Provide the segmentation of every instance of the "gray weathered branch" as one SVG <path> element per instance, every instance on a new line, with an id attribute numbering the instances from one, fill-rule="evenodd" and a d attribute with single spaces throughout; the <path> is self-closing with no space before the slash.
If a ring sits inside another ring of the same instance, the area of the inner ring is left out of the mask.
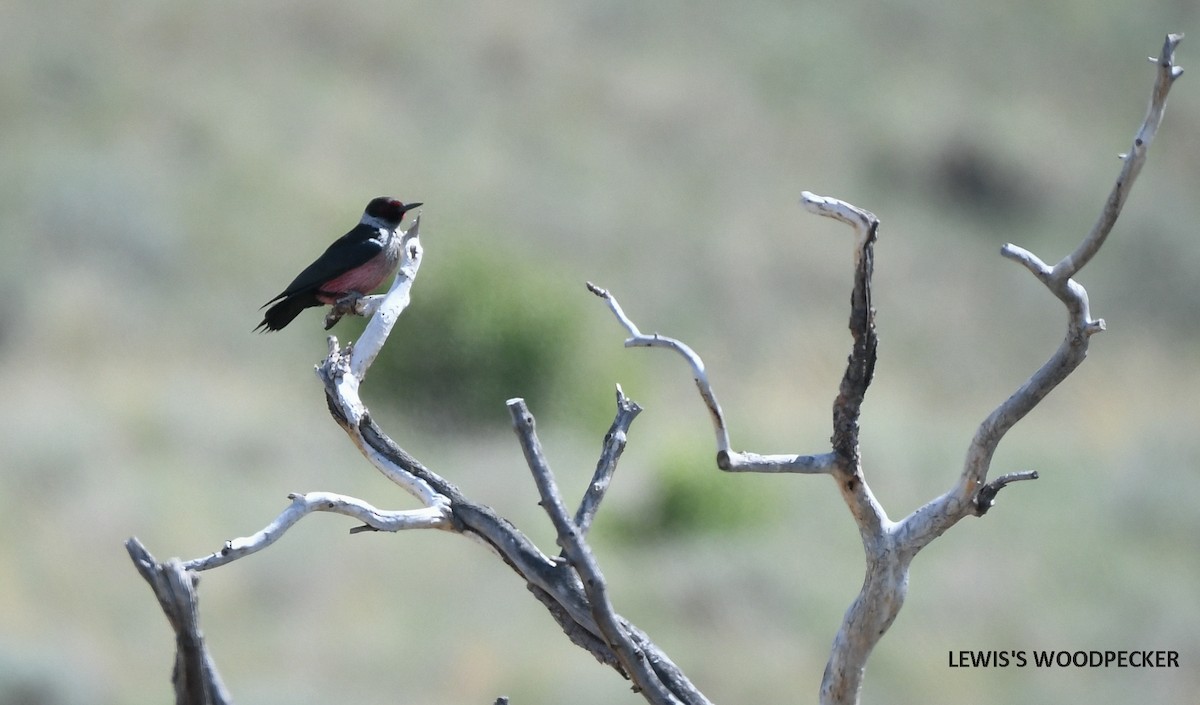
<path id="1" fill-rule="evenodd" d="M 772 472 L 827 473 L 832 471 L 835 459 L 832 453 L 812 456 L 794 455 L 765 455 L 732 451 L 730 445 L 730 438 L 724 415 L 708 378 L 704 362 L 690 347 L 676 339 L 656 333 L 645 335 L 624 312 L 618 301 L 605 289 L 588 282 L 587 289 L 606 302 L 619 322 L 631 335 L 625 342 L 625 347 L 658 347 L 670 349 L 683 357 L 691 368 L 694 381 L 710 415 L 716 438 L 717 464 L 721 469 L 733 472 Z"/>
<path id="2" fill-rule="evenodd" d="M 729 451 L 728 428 L 699 356 L 689 346 L 661 334 L 643 335 L 608 291 L 589 283 L 587 288 L 606 301 L 620 323 L 631 334 L 624 346 L 665 347 L 678 353 L 690 363 L 696 384 L 717 429 L 717 467 L 732 471 L 826 473 L 837 478 L 839 489 L 859 528 L 867 556 L 867 573 L 861 593 L 852 605 L 835 640 L 822 685 L 821 703 L 856 703 L 868 654 L 896 617 L 906 592 L 909 555 L 898 561 L 891 522 L 869 488 L 862 469 L 858 442 L 860 408 L 873 376 L 877 344 L 871 295 L 874 244 L 877 238 L 879 221 L 872 213 L 840 200 L 803 192 L 801 203 L 811 212 L 843 222 L 854 228 L 856 238 L 854 250 L 855 272 L 849 325 L 854 343 L 833 407 L 832 451 L 816 455 L 763 455 Z"/>
<path id="3" fill-rule="evenodd" d="M 616 388 L 617 414 L 605 438 L 600 458 L 595 471 L 574 518 L 575 523 L 586 537 L 597 511 L 609 487 L 618 462 L 626 446 L 628 430 L 633 421 L 642 410 L 637 403 L 627 398 L 618 383 Z"/>
<path id="4" fill-rule="evenodd" d="M 558 542 L 568 562 L 580 579 L 598 629 L 606 644 L 615 653 L 623 671 L 631 678 L 637 691 L 641 692 L 648 701 L 657 705 L 674 705 L 680 702 L 661 681 L 622 624 L 610 601 L 607 584 L 578 524 L 569 515 L 536 434 L 535 421 L 523 399 L 510 399 L 508 405 L 514 426 L 541 498 L 541 505 L 549 515 L 558 537 Z"/>
<path id="5" fill-rule="evenodd" d="M 1134 138 L 1131 150 L 1122 156 L 1122 168 L 1095 224 L 1076 249 L 1051 267 L 1031 252 L 1010 243 L 1001 249 L 1002 255 L 1024 266 L 1065 305 L 1068 315 L 1067 329 L 1063 341 L 1048 361 L 982 422 L 971 442 L 959 481 L 950 491 L 921 508 L 903 521 L 905 538 L 918 550 L 966 515 L 982 515 L 991 506 L 997 491 L 1007 483 L 986 483 L 995 450 L 1006 433 L 1082 363 L 1087 355 L 1091 336 L 1105 329 L 1105 321 L 1091 317 L 1087 290 L 1072 277 L 1093 258 L 1109 235 L 1143 165 L 1151 142 L 1161 122 L 1169 89 L 1184 70 L 1173 62 L 1175 50 L 1183 38 L 1183 34 L 1168 34 L 1159 58 L 1150 60 L 1157 66 L 1155 81 L 1146 115 Z M 1037 473 L 1026 473 L 1009 479 L 1035 479 Z"/>
<path id="6" fill-rule="evenodd" d="M 860 408 L 873 375 L 877 344 L 871 295 L 874 243 L 878 233 L 878 220 L 869 212 L 839 200 L 804 192 L 801 203 L 812 212 L 844 222 L 856 230 L 855 281 L 851 297 L 850 328 L 854 343 L 834 406 L 832 452 L 810 456 L 764 455 L 730 452 L 728 428 L 700 357 L 683 342 L 657 334 L 643 335 L 608 291 L 589 283 L 588 288 L 604 300 L 630 335 L 625 346 L 666 347 L 686 359 L 717 433 L 717 466 L 723 470 L 744 470 L 760 472 L 817 472 L 833 474 L 859 529 L 868 562 L 863 587 L 847 611 L 834 642 L 820 690 L 821 705 L 850 705 L 857 703 L 867 659 L 900 610 L 906 595 L 910 561 L 922 548 L 966 515 L 983 516 L 992 506 L 999 491 L 1011 483 L 1038 478 L 1036 471 L 1012 472 L 987 482 L 992 455 L 1005 433 L 1080 365 L 1086 355 L 1090 336 L 1104 329 L 1104 321 L 1091 318 L 1086 289 L 1072 278 L 1094 257 L 1111 231 L 1145 159 L 1150 144 L 1161 121 L 1169 88 L 1183 72 L 1174 62 L 1174 53 L 1183 35 L 1173 33 L 1166 38 L 1160 57 L 1150 59 L 1158 68 L 1147 114 L 1128 153 L 1122 155 L 1123 167 L 1095 225 L 1072 254 L 1050 267 L 1032 253 L 1012 244 L 1005 245 L 1001 254 L 1025 266 L 1067 307 L 1069 318 L 1065 339 L 1050 360 L 982 423 L 970 446 L 962 475 L 956 487 L 897 522 L 892 522 L 869 489 L 862 469 L 858 441 Z"/>
<path id="7" fill-rule="evenodd" d="M 199 627 L 198 600 L 195 587 L 199 577 L 175 559 L 164 564 L 158 563 L 136 537 L 126 541 L 126 548 L 137 569 L 153 590 L 176 635 L 176 658 L 172 678 L 175 689 L 175 705 L 230 705 L 232 701 L 218 673 Z"/>

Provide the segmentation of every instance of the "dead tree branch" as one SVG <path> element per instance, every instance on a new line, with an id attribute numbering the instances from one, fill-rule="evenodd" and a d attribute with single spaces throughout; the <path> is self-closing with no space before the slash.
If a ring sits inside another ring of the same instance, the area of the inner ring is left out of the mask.
<path id="1" fill-rule="evenodd" d="M 620 385 L 616 385 L 617 415 L 605 437 L 601 455 L 592 479 L 576 513 L 574 522 L 585 537 L 609 487 L 618 462 L 626 446 L 628 430 L 633 421 L 642 410 L 638 404 L 625 396 Z"/>
<path id="2" fill-rule="evenodd" d="M 624 312 L 619 303 L 607 290 L 588 282 L 587 287 L 592 293 L 606 301 L 615 316 L 631 336 L 625 341 L 625 347 L 660 347 L 670 349 L 684 358 L 691 368 L 694 381 L 710 415 L 716 438 L 717 464 L 721 469 L 736 472 L 777 472 L 830 473 L 836 457 L 831 453 L 814 456 L 788 455 L 764 455 L 731 451 L 728 428 L 722 410 L 710 383 L 703 360 L 687 345 L 675 339 L 656 333 L 645 335 Z"/>
<path id="3" fill-rule="evenodd" d="M 1122 155 L 1122 168 L 1095 224 L 1076 249 L 1052 267 L 1027 250 L 1008 243 L 1000 250 L 1003 256 L 1023 265 L 1065 305 L 1068 315 L 1067 329 L 1063 341 L 1048 361 L 982 422 L 970 444 L 962 474 L 954 488 L 913 513 L 902 522 L 906 540 L 918 550 L 966 515 L 982 515 L 990 508 L 996 492 L 1007 483 L 985 485 L 994 452 L 1004 435 L 1082 363 L 1087 355 L 1091 336 L 1105 329 L 1105 321 L 1091 317 L 1087 290 L 1072 278 L 1093 258 L 1109 235 L 1141 169 L 1162 119 L 1169 89 L 1184 70 L 1173 62 L 1175 50 L 1183 38 L 1183 34 L 1168 34 L 1159 58 L 1151 58 L 1157 69 L 1147 113 L 1135 136 L 1130 151 Z M 1036 472 L 1009 476 L 1009 481 L 1037 478 Z"/>
<path id="4" fill-rule="evenodd" d="M 558 555 L 549 555 L 494 510 L 465 496 L 456 486 L 409 454 L 379 428 L 358 393 L 365 377 L 409 300 L 423 256 L 418 221 L 403 237 L 403 253 L 396 279 L 387 295 L 340 302 L 331 315 L 364 314 L 371 318 L 359 341 L 343 348 L 330 336 L 328 357 L 317 367 L 331 415 L 379 472 L 418 500 L 420 509 L 384 511 L 356 498 L 324 492 L 288 495 L 292 503 L 270 524 L 250 536 L 229 541 L 216 553 L 188 561 L 157 562 L 135 538 L 126 543 L 131 558 L 154 591 L 177 636 L 175 678 L 177 704 L 221 705 L 230 701 L 199 631 L 195 596 L 196 572 L 218 567 L 268 548 L 302 518 L 318 511 L 345 514 L 364 522 L 351 532 L 435 529 L 463 534 L 488 547 L 522 579 L 572 641 L 629 679 L 647 701 L 658 704 L 708 705 L 708 700 L 646 634 L 616 612 L 600 567 L 586 536 L 611 481 L 632 423 L 641 409 L 617 388 L 617 410 L 590 485 L 571 515 L 536 434 L 534 417 L 522 399 L 508 401 L 516 434 L 557 537 Z M 900 610 L 906 594 L 910 562 L 921 549 L 964 517 L 986 514 L 999 491 L 1012 482 L 1038 478 L 1035 471 L 1012 472 L 987 482 L 992 456 L 1002 437 L 1085 359 L 1090 336 L 1104 329 L 1104 321 L 1091 318 L 1086 290 L 1072 278 L 1094 257 L 1114 225 L 1159 126 L 1170 86 L 1183 72 L 1174 62 L 1174 52 L 1183 35 L 1168 35 L 1161 55 L 1149 110 L 1097 223 L 1076 250 L 1051 268 L 1025 249 L 1009 244 L 1001 254 L 1024 265 L 1067 307 L 1069 318 L 1065 340 L 1047 363 L 984 420 L 971 443 L 958 485 L 898 522 L 891 521 L 867 484 L 859 446 L 859 418 L 874 373 L 877 345 L 871 283 L 880 221 L 871 213 L 846 202 L 805 192 L 800 200 L 808 211 L 849 224 L 856 234 L 849 323 L 853 344 L 833 405 L 830 451 L 809 455 L 766 455 L 731 450 L 729 429 L 701 357 L 681 341 L 657 334 L 644 335 L 607 290 L 588 284 L 629 333 L 625 347 L 662 347 L 685 359 L 714 426 L 717 467 L 730 472 L 786 472 L 832 475 L 858 527 L 866 556 L 866 579 L 836 635 L 820 689 L 821 705 L 857 704 L 867 659 Z"/>
<path id="5" fill-rule="evenodd" d="M 219 675 L 199 628 L 198 599 L 196 592 L 198 577 L 193 571 L 187 569 L 176 559 L 163 564 L 158 563 L 137 538 L 130 538 L 126 543 L 127 550 L 139 572 L 154 592 L 176 635 L 176 658 L 172 678 L 175 689 L 176 705 L 228 705 L 232 702 Z"/>
<path id="6" fill-rule="evenodd" d="M 508 405 L 518 437 L 541 497 L 541 505 L 549 516 L 558 536 L 558 542 L 567 560 L 581 580 L 597 626 L 606 644 L 616 655 L 622 670 L 634 683 L 635 690 L 642 693 L 648 701 L 660 705 L 672 705 L 680 702 L 665 686 L 654 672 L 642 651 L 636 646 L 615 612 L 609 598 L 607 584 L 579 526 L 569 515 L 536 434 L 534 418 L 522 399 L 510 399 Z"/>
<path id="7" fill-rule="evenodd" d="M 589 283 L 587 288 L 606 301 L 620 324 L 629 332 L 625 347 L 666 347 L 686 359 L 716 431 L 718 468 L 733 471 L 829 473 L 837 479 L 839 489 L 858 526 L 866 555 L 866 574 L 861 591 L 848 610 L 836 636 L 821 686 L 821 705 L 850 705 L 857 703 L 867 659 L 900 610 L 906 594 L 910 561 L 922 548 L 967 515 L 982 516 L 990 509 L 998 492 L 1012 482 L 1038 478 L 1036 471 L 1012 472 L 987 482 L 991 459 L 1003 435 L 1078 367 L 1086 356 L 1090 336 L 1104 329 L 1104 320 L 1091 318 L 1086 289 L 1072 278 L 1094 257 L 1111 231 L 1138 174 L 1161 121 L 1169 88 L 1183 72 L 1174 62 L 1174 53 L 1183 35 L 1173 33 L 1166 38 L 1160 57 L 1150 59 L 1158 68 L 1147 114 L 1128 153 L 1121 155 L 1124 165 L 1095 225 L 1073 252 L 1051 268 L 1027 250 L 1008 243 L 1001 254 L 1024 265 L 1067 307 L 1069 318 L 1064 341 L 1048 362 L 984 420 L 971 443 L 962 475 L 956 487 L 897 522 L 891 522 L 866 483 L 859 452 L 859 413 L 874 371 L 877 343 L 871 294 L 873 251 L 879 223 L 872 213 L 841 201 L 804 192 L 800 201 L 808 211 L 843 222 L 856 229 L 855 270 L 850 319 L 853 347 L 833 407 L 832 452 L 813 455 L 761 455 L 730 451 L 728 426 L 712 388 L 702 359 L 686 343 L 658 334 L 644 335 L 608 291 Z"/>
<path id="8" fill-rule="evenodd" d="M 533 430 L 533 417 L 522 400 L 511 400 L 514 424 L 557 534 L 562 553 L 554 558 L 541 550 L 523 533 L 488 506 L 468 499 L 457 487 L 407 453 L 375 424 L 358 391 L 397 319 L 410 302 L 410 291 L 422 259 L 418 221 L 403 237 L 403 255 L 397 276 L 388 294 L 349 301 L 340 313 L 367 313 L 372 318 L 356 343 L 343 348 L 330 336 L 328 356 L 317 368 L 332 416 L 376 469 L 423 504 L 418 510 L 381 510 L 360 499 L 324 492 L 288 495 L 292 503 L 270 524 L 250 536 L 227 541 L 218 552 L 199 558 L 160 566 L 147 556 L 139 566 L 153 565 L 156 572 L 176 565 L 183 576 L 218 567 L 269 547 L 300 519 L 314 512 L 332 512 L 355 517 L 364 523 L 352 532 L 438 529 L 464 534 L 489 548 L 519 575 L 573 642 L 628 678 L 650 703 L 704 705 L 709 702 L 691 683 L 681 670 L 639 629 L 616 613 L 608 596 L 606 583 L 585 537 L 614 474 L 631 425 L 641 409 L 617 387 L 617 412 L 603 445 L 593 478 L 572 518 L 568 514 Z"/>
<path id="9" fill-rule="evenodd" d="M 868 568 L 862 591 L 849 610 L 835 641 L 822 686 L 822 703 L 856 702 L 866 658 L 897 615 L 906 591 L 908 560 L 895 561 L 896 552 L 891 522 L 866 483 L 859 452 L 858 421 L 866 391 L 873 377 L 877 344 L 871 295 L 874 245 L 878 236 L 879 221 L 872 213 L 840 200 L 804 192 L 801 203 L 811 212 L 852 225 L 855 232 L 855 273 L 849 325 L 854 342 L 833 408 L 832 452 L 813 455 L 764 455 L 731 451 L 727 424 L 705 371 L 703 360 L 688 345 L 661 334 L 643 335 L 608 291 L 589 283 L 589 290 L 605 301 L 631 337 L 625 341 L 625 347 L 665 347 L 678 353 L 690 364 L 695 382 L 717 430 L 717 466 L 726 471 L 824 473 L 833 475 L 859 529 L 867 554 Z"/>

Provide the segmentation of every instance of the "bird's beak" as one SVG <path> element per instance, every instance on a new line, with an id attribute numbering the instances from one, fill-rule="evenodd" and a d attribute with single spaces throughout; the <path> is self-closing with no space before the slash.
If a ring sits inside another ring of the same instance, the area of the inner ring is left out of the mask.
<path id="1" fill-rule="evenodd" d="M 424 204 L 419 202 L 417 203 L 410 203 L 403 206 L 402 213 L 406 213 L 411 210 L 412 210 Z"/>

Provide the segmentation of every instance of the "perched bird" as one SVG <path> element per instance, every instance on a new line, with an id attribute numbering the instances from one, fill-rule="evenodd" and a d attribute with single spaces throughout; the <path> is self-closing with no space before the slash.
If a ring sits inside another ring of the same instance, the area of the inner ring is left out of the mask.
<path id="1" fill-rule="evenodd" d="M 397 231 L 405 213 L 421 205 L 417 203 L 406 204 L 389 197 L 378 197 L 369 202 L 358 225 L 336 241 L 319 257 L 296 277 L 286 289 L 263 306 L 272 306 L 266 311 L 263 321 L 254 329 L 267 332 L 282 330 L 305 308 L 333 304 L 353 293 L 365 296 L 397 271 L 401 257 L 401 236 Z"/>

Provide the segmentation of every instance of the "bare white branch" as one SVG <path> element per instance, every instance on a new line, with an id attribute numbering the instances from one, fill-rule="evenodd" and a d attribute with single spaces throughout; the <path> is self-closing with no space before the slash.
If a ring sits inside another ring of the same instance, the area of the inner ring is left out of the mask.
<path id="1" fill-rule="evenodd" d="M 199 571 L 215 568 L 260 551 L 275 543 L 289 529 L 301 519 L 312 512 L 329 512 L 357 518 L 373 530 L 393 532 L 410 529 L 450 529 L 448 514 L 441 507 L 427 507 L 419 509 L 390 511 L 378 509 L 366 502 L 357 498 L 326 492 L 313 492 L 305 494 L 288 494 L 291 504 L 273 521 L 255 534 L 227 541 L 221 550 L 208 556 L 183 562 L 184 569 Z"/>
<path id="2" fill-rule="evenodd" d="M 730 452 L 729 436 L 724 417 L 708 378 L 703 360 L 687 345 L 678 340 L 655 333 L 650 335 L 644 335 L 624 312 L 615 298 L 606 290 L 588 281 L 587 289 L 607 302 L 613 313 L 624 328 L 629 332 L 630 336 L 625 342 L 625 347 L 663 347 L 675 351 L 688 363 L 699 392 L 709 412 L 716 438 L 717 454 Z"/>
<path id="3" fill-rule="evenodd" d="M 728 429 L 722 410 L 709 380 L 703 360 L 693 349 L 679 340 L 656 333 L 648 335 L 641 332 L 637 325 L 626 315 L 616 298 L 607 290 L 588 281 L 587 289 L 606 302 L 618 321 L 628 332 L 630 336 L 625 342 L 625 347 L 655 347 L 666 348 L 679 354 L 688 364 L 698 391 L 709 413 L 715 434 L 718 468 L 733 472 L 773 472 L 828 473 L 832 468 L 833 457 L 829 454 L 811 456 L 791 455 L 762 455 L 731 450 Z"/>
<path id="4" fill-rule="evenodd" d="M 983 515 L 992 505 L 996 492 L 1012 481 L 1036 478 L 1036 472 L 1014 473 L 988 483 L 987 477 L 996 448 L 1005 434 L 1081 364 L 1087 355 L 1091 336 L 1105 329 L 1105 321 L 1092 318 L 1086 288 L 1071 278 L 1096 255 L 1111 231 L 1146 158 L 1148 148 L 1162 119 L 1168 92 L 1175 79 L 1182 75 L 1182 69 L 1174 64 L 1174 51 L 1183 37 L 1180 33 L 1166 36 L 1161 58 L 1152 60 L 1158 67 L 1147 113 L 1135 136 L 1132 149 L 1123 158 L 1122 168 L 1095 224 L 1076 249 L 1051 267 L 1031 252 L 1009 243 L 1001 249 L 1002 255 L 1024 266 L 1064 304 L 1069 315 L 1064 340 L 1047 362 L 981 423 L 969 447 L 963 471 L 955 487 L 903 520 L 902 532 L 908 537 L 909 545 L 918 550 L 966 515 Z"/>
<path id="5" fill-rule="evenodd" d="M 334 392 L 330 397 L 330 404 L 335 405 L 344 423 L 343 428 L 360 451 L 384 476 L 410 493 L 426 507 L 440 506 L 445 507 L 449 504 L 448 499 L 432 487 L 428 481 L 396 463 L 393 459 L 368 442 L 362 432 L 362 424 L 368 413 L 359 393 L 361 378 L 352 373 L 353 352 L 357 352 L 358 346 L 353 346 L 354 351 L 339 348 L 336 337 L 330 336 L 331 353 L 318 368 L 319 375 Z M 394 287 L 389 297 L 395 294 L 401 297 L 407 302 L 408 294 L 406 290 Z"/>
<path id="6" fill-rule="evenodd" d="M 855 262 L 861 261 L 863 249 L 872 235 L 873 230 L 878 223 L 878 218 L 872 213 L 842 200 L 831 197 L 817 195 L 804 190 L 801 194 L 801 203 L 809 212 L 834 219 L 851 226 L 856 234 Z"/>
<path id="7" fill-rule="evenodd" d="M 381 302 L 368 304 L 365 308 L 373 309 L 371 318 L 355 346 L 349 364 L 350 371 L 360 382 L 365 378 L 367 371 L 387 339 L 396 321 L 411 301 L 410 292 L 422 260 L 423 251 L 419 238 L 420 215 L 418 215 L 410 229 L 402 235 L 402 254 L 398 272 L 389 291 Z"/>

